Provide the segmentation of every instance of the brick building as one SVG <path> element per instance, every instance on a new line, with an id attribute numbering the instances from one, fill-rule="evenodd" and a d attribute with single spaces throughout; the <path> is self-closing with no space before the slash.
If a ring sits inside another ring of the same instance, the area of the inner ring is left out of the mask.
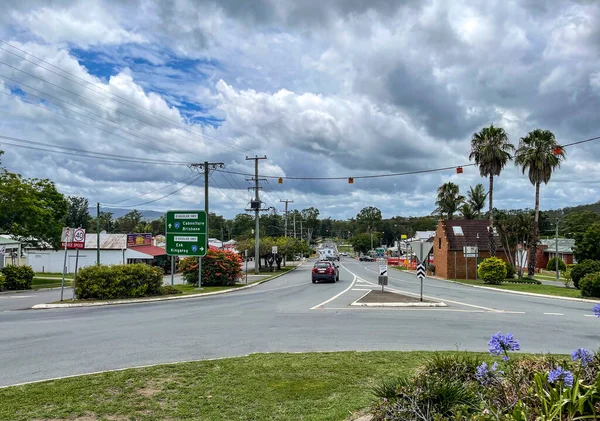
<path id="1" fill-rule="evenodd" d="M 477 260 L 480 262 L 490 256 L 488 234 L 488 220 L 439 220 L 434 239 L 433 251 L 436 276 L 452 279 L 475 279 Z M 479 259 L 473 257 L 465 258 L 463 251 L 464 246 L 478 246 Z M 506 261 L 500 238 L 496 233 L 496 256 Z"/>
<path id="2" fill-rule="evenodd" d="M 556 256 L 556 239 L 541 239 L 537 247 L 536 264 L 536 268 L 545 270 L 550 259 Z M 575 239 L 559 238 L 558 241 L 558 257 L 566 264 L 576 263 L 573 249 L 575 245 Z"/>

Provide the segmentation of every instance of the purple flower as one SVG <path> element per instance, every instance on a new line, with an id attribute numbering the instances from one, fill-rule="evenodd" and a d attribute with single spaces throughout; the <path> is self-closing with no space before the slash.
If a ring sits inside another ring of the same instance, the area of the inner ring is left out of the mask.
<path id="1" fill-rule="evenodd" d="M 518 341 L 514 339 L 513 335 L 509 333 L 505 336 L 498 332 L 497 334 L 493 335 L 488 343 L 489 350 L 491 355 L 503 355 L 503 360 L 506 361 L 509 359 L 507 351 L 516 351 L 520 350 L 520 346 Z"/>
<path id="2" fill-rule="evenodd" d="M 600 317 L 600 304 L 597 304 L 598 305 L 594 306 L 594 309 L 593 310 L 594 314 L 598 317 Z"/>
<path id="3" fill-rule="evenodd" d="M 578 349 L 577 349 L 571 353 L 571 357 L 573 361 L 580 360 L 582 366 L 586 366 L 588 364 L 592 362 L 594 354 L 586 349 L 584 348 L 580 348 Z"/>
<path id="4" fill-rule="evenodd" d="M 479 382 L 484 386 L 489 385 L 492 380 L 498 379 L 499 375 L 503 374 L 503 372 L 498 370 L 498 365 L 496 361 L 489 369 L 486 362 L 482 362 L 482 364 L 476 368 L 476 377 Z"/>
<path id="5" fill-rule="evenodd" d="M 564 370 L 560 365 L 556 369 L 552 370 L 548 373 L 548 382 L 552 384 L 562 381 L 563 384 L 568 387 L 572 387 L 574 381 L 574 377 L 572 373 L 568 370 Z"/>

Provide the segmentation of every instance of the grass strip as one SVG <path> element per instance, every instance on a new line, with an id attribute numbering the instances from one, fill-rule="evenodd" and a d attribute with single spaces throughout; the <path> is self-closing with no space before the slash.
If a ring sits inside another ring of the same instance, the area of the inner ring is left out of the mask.
<path id="1" fill-rule="evenodd" d="M 195 419 L 209 421 L 235 420 L 304 421 L 337 421 L 348 419 L 350 414 L 369 406 L 373 398 L 369 389 L 383 378 L 412 372 L 431 352 L 395 352 L 355 352 L 288 354 L 256 354 L 245 357 L 167 365 L 99 374 L 0 389 L 0 421 L 51 420 L 91 421 L 102 420 L 174 420 Z"/>
<path id="2" fill-rule="evenodd" d="M 486 284 L 479 280 L 454 280 L 457 282 L 465 284 L 489 287 L 499 289 L 524 292 L 566 297 L 575 298 L 581 298 L 580 290 L 551 285 L 522 284 L 506 283 L 499 285 Z"/>

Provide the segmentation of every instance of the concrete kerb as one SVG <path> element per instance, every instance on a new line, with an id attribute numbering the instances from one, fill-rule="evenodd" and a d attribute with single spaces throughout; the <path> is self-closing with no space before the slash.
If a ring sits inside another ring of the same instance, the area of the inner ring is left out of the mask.
<path id="1" fill-rule="evenodd" d="M 565 300 L 569 301 L 582 302 L 594 304 L 600 303 L 600 300 L 586 299 L 582 298 L 566 297 L 543 294 L 534 293 L 519 291 L 508 290 L 504 289 L 467 284 L 455 281 L 437 277 L 429 277 L 430 279 L 434 279 L 459 285 L 491 291 L 500 292 L 519 295 L 531 296 L 535 297 Z"/>
<path id="2" fill-rule="evenodd" d="M 441 302 L 425 303 L 426 302 L 404 303 L 360 303 L 354 302 L 350 305 L 352 306 L 375 307 L 448 307 L 445 303 Z"/>
<path id="3" fill-rule="evenodd" d="M 90 307 L 125 304 L 133 304 L 154 302 L 186 299 L 210 296 L 225 294 L 243 290 L 255 287 L 261 284 L 272 280 L 287 274 L 295 270 L 306 262 L 303 262 L 286 272 L 242 287 L 221 291 L 206 293 L 193 294 L 181 296 L 158 297 L 152 298 L 134 299 L 130 299 L 107 301 L 101 301 L 86 303 L 72 303 L 50 304 L 37 304 L 30 308 L 37 310 L 45 309 L 62 308 Z"/>

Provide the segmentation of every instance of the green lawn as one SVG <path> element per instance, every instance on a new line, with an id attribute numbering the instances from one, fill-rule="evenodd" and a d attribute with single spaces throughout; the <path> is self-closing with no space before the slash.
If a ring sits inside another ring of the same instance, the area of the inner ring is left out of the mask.
<path id="1" fill-rule="evenodd" d="M 397 270 L 404 271 L 405 271 L 408 269 L 404 266 L 390 266 L 393 268 Z"/>
<path id="2" fill-rule="evenodd" d="M 465 284 L 482 286 L 508 290 L 542 294 L 548 295 L 568 297 L 577 298 L 581 298 L 579 290 L 557 286 L 548 285 L 526 284 L 505 283 L 498 285 L 485 284 L 480 280 L 456 280 L 456 282 L 465 283 Z"/>
<path id="3" fill-rule="evenodd" d="M 51 288 L 60 287 L 62 283 L 62 278 L 48 279 L 44 278 L 40 278 L 34 277 L 32 283 L 32 289 Z M 73 280 L 65 278 L 65 286 L 72 286 Z"/>
<path id="4" fill-rule="evenodd" d="M 62 273 L 46 272 L 35 272 L 35 276 L 38 277 L 58 278 L 61 278 L 62 280 Z M 66 278 L 71 278 L 71 280 L 74 276 L 74 274 L 70 273 L 71 274 L 66 274 Z"/>
<path id="5" fill-rule="evenodd" d="M 430 352 L 341 352 L 337 353 L 280 354 L 256 354 L 246 357 L 166 365 L 85 376 L 22 386 L 0 389 L 0 420 L 12 421 L 39 420 L 170 420 L 195 419 L 209 421 L 235 420 L 276 421 L 300 420 L 305 421 L 341 421 L 347 419 L 351 413 L 368 407 L 373 398 L 369 388 L 385 378 L 413 371 Z"/>

